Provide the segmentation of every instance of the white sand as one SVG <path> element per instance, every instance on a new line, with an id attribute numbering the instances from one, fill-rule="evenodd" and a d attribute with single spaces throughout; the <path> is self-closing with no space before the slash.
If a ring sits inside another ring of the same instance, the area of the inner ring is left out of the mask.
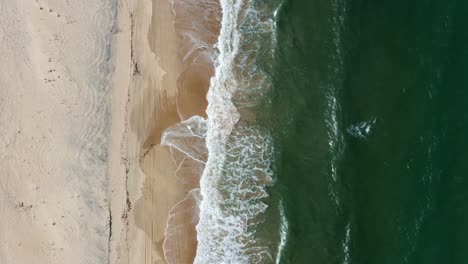
<path id="1" fill-rule="evenodd" d="M 122 136 L 113 136 L 111 131 L 116 124 L 111 123 L 115 108 L 110 102 L 118 98 L 114 94 L 116 87 L 110 86 L 115 60 L 110 57 L 111 41 L 114 36 L 116 13 L 115 1 L 105 0 L 36 0 L 0 0 L 0 54 L 1 58 L 0 83 L 0 165 L 2 169 L 0 181 L 0 264 L 59 263 L 108 263 L 110 247 L 111 202 L 126 198 L 120 194 L 113 198 L 114 192 L 122 192 L 122 188 L 114 189 L 112 184 L 121 184 L 108 173 L 108 164 L 113 164 L 113 171 L 119 171 L 120 155 L 109 154 Z M 124 204 L 114 203 L 111 209 L 123 211 Z M 113 215 L 113 230 L 118 226 L 121 218 Z M 116 177 L 124 178 L 124 167 L 121 171 Z M 114 232 L 113 236 L 120 236 L 119 232 Z"/>

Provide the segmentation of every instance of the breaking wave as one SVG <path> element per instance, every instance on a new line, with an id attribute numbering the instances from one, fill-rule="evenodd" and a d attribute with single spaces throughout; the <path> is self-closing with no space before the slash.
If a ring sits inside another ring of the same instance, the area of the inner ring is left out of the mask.
<path id="1" fill-rule="evenodd" d="M 259 226 L 264 223 L 267 206 L 266 199 L 269 195 L 266 188 L 274 183 L 272 167 L 274 155 L 272 138 L 268 130 L 256 124 L 255 107 L 263 100 L 271 85 L 271 80 L 261 66 L 262 62 L 272 60 L 275 31 L 274 10 L 272 4 L 254 0 L 221 0 L 222 15 L 221 28 L 217 46 L 219 52 L 214 76 L 207 96 L 208 101 L 207 116 L 206 144 L 208 151 L 208 158 L 200 183 L 201 197 L 199 221 L 197 228 L 198 245 L 195 263 L 274 263 L 275 242 L 264 238 L 258 231 Z"/>
<path id="2" fill-rule="evenodd" d="M 207 118 L 194 116 L 167 129 L 163 134 L 161 143 L 184 154 L 204 167 L 200 182 L 199 195 L 186 198 L 194 205 L 193 198 L 197 197 L 198 215 L 196 227 L 198 245 L 194 263 L 275 263 L 284 245 L 287 228 L 282 207 L 270 199 L 267 187 L 274 184 L 273 164 L 274 156 L 273 140 L 269 130 L 259 125 L 257 121 L 257 109 L 264 100 L 272 85 L 271 79 L 266 69 L 273 60 L 276 41 L 275 28 L 275 8 L 271 2 L 254 0 L 186 0 L 172 0 L 173 7 L 176 17 L 174 25 L 186 45 L 181 48 L 184 59 L 189 65 L 180 78 L 183 79 L 190 74 L 200 76 L 198 72 L 211 73 L 212 77 L 207 95 L 208 105 L 206 112 Z M 271 221 L 264 221 L 268 218 L 267 209 L 272 204 L 277 212 L 277 232 L 261 231 L 265 224 L 271 227 Z M 167 224 L 171 234 L 177 231 L 177 220 Z M 200 12 L 204 14 L 201 19 L 189 20 Z M 167 252 L 170 253 L 172 240 L 167 238 Z M 208 22 L 212 13 L 212 25 Z M 217 33 L 217 44 L 213 32 Z"/>

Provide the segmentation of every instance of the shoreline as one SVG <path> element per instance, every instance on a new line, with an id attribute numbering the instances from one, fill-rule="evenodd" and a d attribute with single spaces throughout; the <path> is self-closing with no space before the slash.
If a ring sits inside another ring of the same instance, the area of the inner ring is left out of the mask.
<path id="1" fill-rule="evenodd" d="M 132 82 L 130 90 L 129 126 L 135 137 L 134 143 L 139 145 L 138 166 L 129 177 L 138 188 L 133 188 L 133 200 L 133 208 L 129 222 L 133 229 L 129 229 L 128 243 L 132 245 L 129 251 L 129 258 L 137 263 L 143 262 L 156 263 L 174 263 L 178 264 L 193 263 L 197 245 L 195 226 L 197 219 L 195 194 L 191 191 L 199 186 L 199 178 L 203 169 L 203 165 L 188 158 L 182 153 L 170 147 L 159 145 L 163 131 L 172 126 L 195 115 L 205 116 L 206 96 L 212 72 L 207 64 L 192 65 L 196 58 L 200 58 L 201 51 L 191 54 L 192 58 L 186 58 L 187 48 L 191 46 L 183 36 L 183 28 L 177 28 L 174 11 L 176 10 L 168 0 L 153 0 L 150 8 L 150 2 L 136 1 L 131 17 L 133 26 L 132 35 Z"/>

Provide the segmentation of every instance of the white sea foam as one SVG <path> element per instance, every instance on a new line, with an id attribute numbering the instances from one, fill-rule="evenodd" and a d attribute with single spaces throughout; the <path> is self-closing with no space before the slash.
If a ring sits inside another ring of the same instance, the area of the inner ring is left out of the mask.
<path id="1" fill-rule="evenodd" d="M 351 237 L 350 236 L 351 228 L 349 222 L 346 227 L 346 231 L 345 238 L 342 245 L 344 254 L 343 258 L 343 264 L 349 264 L 350 260 L 350 254 L 349 250 L 350 242 Z"/>
<path id="2" fill-rule="evenodd" d="M 251 107 L 258 104 L 271 84 L 268 77 L 259 65 L 258 61 L 271 59 L 272 46 L 274 42 L 274 26 L 273 15 L 274 9 L 262 1 L 248 0 L 221 0 L 222 14 L 221 30 L 217 46 L 219 53 L 216 70 L 208 94 L 206 144 L 208 151 L 208 159 L 200 183 L 200 189 L 202 197 L 197 234 L 198 243 L 197 254 L 194 262 L 198 264 L 215 263 L 273 263 L 272 242 L 260 238 L 256 230 L 264 219 L 264 214 L 268 207 L 264 199 L 268 197 L 266 187 L 274 183 L 272 170 L 273 150 L 271 137 L 267 130 L 255 125 L 255 118 L 252 118 Z"/>
<path id="3" fill-rule="evenodd" d="M 264 221 L 267 208 L 266 199 L 268 195 L 266 187 L 274 183 L 272 168 L 273 152 L 272 138 L 267 130 L 255 124 L 255 114 L 252 108 L 262 101 L 271 84 L 270 79 L 260 64 L 272 61 L 276 40 L 274 19 L 278 9 L 274 9 L 271 3 L 257 0 L 221 0 L 222 21 L 218 23 L 217 11 L 220 7 L 212 0 L 173 0 L 173 8 L 176 15 L 175 27 L 188 46 L 182 48 L 186 59 L 191 58 L 200 67 L 199 59 L 211 60 L 216 58 L 215 71 L 208 93 L 207 119 L 196 116 L 170 127 L 164 132 L 161 140 L 162 144 L 178 150 L 194 160 L 206 164 L 200 183 L 199 221 L 196 227 L 198 244 L 195 263 L 274 263 L 274 257 L 279 258 L 286 242 L 287 224 L 282 204 L 279 211 L 281 224 L 276 237 L 280 238 L 277 243 L 258 234 L 258 228 Z M 213 47 L 211 32 L 217 32 L 215 23 L 222 24 L 217 44 Z M 199 14 L 203 19 L 189 20 Z M 209 25 L 210 19 L 214 19 L 214 25 Z M 202 30 L 210 27 L 206 33 Z"/>
<path id="4" fill-rule="evenodd" d="M 356 137 L 357 138 L 364 139 L 368 137 L 371 134 L 374 127 L 376 123 L 376 118 L 373 118 L 373 119 L 355 124 L 350 126 L 347 128 L 347 132 L 352 136 Z"/>
<path id="5" fill-rule="evenodd" d="M 283 201 L 281 200 L 279 205 L 280 221 L 280 241 L 278 245 L 278 252 L 276 258 L 276 264 L 279 264 L 281 261 L 282 254 L 286 245 L 289 231 L 289 224 L 286 217 Z"/>

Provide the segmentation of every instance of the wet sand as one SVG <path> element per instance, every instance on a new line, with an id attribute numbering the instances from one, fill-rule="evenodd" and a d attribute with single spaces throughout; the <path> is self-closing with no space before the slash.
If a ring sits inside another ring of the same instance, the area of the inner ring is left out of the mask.
<path id="1" fill-rule="evenodd" d="M 133 52 L 132 60 L 133 68 L 133 81 L 130 91 L 130 127 L 140 145 L 139 154 L 140 177 L 135 177 L 139 182 L 133 196 L 135 201 L 130 225 L 138 228 L 129 230 L 130 258 L 137 263 L 192 263 L 196 252 L 196 238 L 195 225 L 197 220 L 196 211 L 196 203 L 190 191 L 196 188 L 204 165 L 190 159 L 173 148 L 160 145 L 161 137 L 164 130 L 173 125 L 194 115 L 203 116 L 207 105 L 206 96 L 212 69 L 201 63 L 197 69 L 190 67 L 193 59 L 184 60 L 186 42 L 174 26 L 174 12 L 170 2 L 166 0 L 153 0 L 152 2 L 138 1 L 134 7 L 132 18 Z"/>

